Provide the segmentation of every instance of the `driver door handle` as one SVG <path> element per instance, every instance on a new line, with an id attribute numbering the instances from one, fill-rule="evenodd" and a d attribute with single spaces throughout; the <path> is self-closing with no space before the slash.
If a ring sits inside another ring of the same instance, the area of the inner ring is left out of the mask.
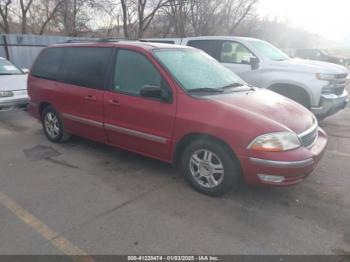
<path id="1" fill-rule="evenodd" d="M 85 98 L 85 100 L 92 102 L 96 102 L 97 100 L 97 98 L 95 96 L 91 95 L 87 95 Z"/>
<path id="2" fill-rule="evenodd" d="M 114 99 L 110 100 L 109 99 L 109 103 L 113 105 L 113 106 L 117 106 L 121 104 L 120 103 L 118 100 Z"/>

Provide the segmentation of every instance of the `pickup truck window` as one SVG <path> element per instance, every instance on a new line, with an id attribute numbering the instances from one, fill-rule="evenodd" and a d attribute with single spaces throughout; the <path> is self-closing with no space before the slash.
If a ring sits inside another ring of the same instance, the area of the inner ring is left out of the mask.
<path id="1" fill-rule="evenodd" d="M 237 42 L 229 41 L 223 43 L 222 48 L 221 54 L 221 58 L 220 62 L 224 63 L 245 64 L 250 64 L 250 59 L 255 56 L 250 50 L 243 45 Z"/>
<path id="2" fill-rule="evenodd" d="M 193 47 L 197 48 L 202 50 L 214 58 L 219 61 L 221 56 L 222 42 L 221 40 L 190 40 L 187 45 Z"/>
<path id="3" fill-rule="evenodd" d="M 166 67 L 179 83 L 186 91 L 200 90 L 206 92 L 212 90 L 220 90 L 229 86 L 236 87 L 246 84 L 238 76 L 215 60 L 215 59 L 201 51 L 193 49 L 177 49 L 173 50 L 158 50 L 154 51 L 154 55 L 162 65 Z"/>
<path id="4" fill-rule="evenodd" d="M 247 40 L 260 54 L 271 60 L 278 61 L 282 61 L 290 59 L 289 56 L 277 48 L 270 44 L 264 41 L 256 40 Z"/>

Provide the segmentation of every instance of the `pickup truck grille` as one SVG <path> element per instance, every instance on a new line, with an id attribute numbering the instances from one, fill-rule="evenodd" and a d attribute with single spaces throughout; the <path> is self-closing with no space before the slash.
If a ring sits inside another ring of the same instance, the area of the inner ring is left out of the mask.
<path id="1" fill-rule="evenodd" d="M 299 139 L 301 140 L 302 146 L 308 148 L 312 146 L 316 141 L 318 137 L 318 125 L 316 121 L 316 124 L 311 128 L 305 132 L 299 135 Z"/>
<path id="2" fill-rule="evenodd" d="M 335 87 L 334 92 L 336 95 L 341 95 L 344 91 L 349 80 L 348 74 L 337 74 L 339 75 L 335 75 L 334 83 Z"/>

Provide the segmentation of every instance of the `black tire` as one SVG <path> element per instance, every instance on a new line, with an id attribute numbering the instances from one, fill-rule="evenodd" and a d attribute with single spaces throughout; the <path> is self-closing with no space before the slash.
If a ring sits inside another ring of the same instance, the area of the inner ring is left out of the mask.
<path id="1" fill-rule="evenodd" d="M 239 162 L 226 146 L 218 142 L 209 140 L 197 140 L 188 145 L 185 149 L 182 155 L 181 162 L 181 171 L 182 173 L 193 188 L 202 193 L 212 196 L 222 196 L 230 190 L 236 185 L 238 185 L 241 177 L 241 170 Z M 196 153 L 202 150 L 207 150 L 215 154 L 214 161 L 218 157 L 222 164 L 223 168 L 223 178 L 221 182 L 215 187 L 209 188 L 200 184 L 201 183 L 205 183 L 206 178 L 202 177 L 203 178 L 201 182 L 198 182 L 192 174 L 193 170 L 191 172 L 191 159 Z"/>
<path id="2" fill-rule="evenodd" d="M 52 106 L 48 106 L 43 110 L 41 120 L 42 118 L 42 125 L 44 132 L 46 136 L 51 142 L 58 143 L 67 141 L 70 137 L 70 134 L 69 134 L 65 131 L 63 123 L 59 114 Z M 49 116 L 49 114 L 52 118 L 53 116 L 57 119 L 57 123 L 55 120 L 56 125 L 54 125 L 58 127 L 58 131 L 54 133 L 56 134 L 57 132 L 57 135 L 52 135 L 52 132 L 51 132 L 49 127 L 47 127 L 46 122 L 46 120 Z"/>

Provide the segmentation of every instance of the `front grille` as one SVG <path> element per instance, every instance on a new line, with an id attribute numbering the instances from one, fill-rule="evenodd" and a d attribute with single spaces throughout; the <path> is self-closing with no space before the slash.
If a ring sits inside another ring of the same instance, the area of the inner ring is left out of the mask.
<path id="1" fill-rule="evenodd" d="M 348 74 L 337 74 L 336 76 L 335 74 L 335 79 L 333 81 L 335 82 L 333 82 L 335 86 L 334 92 L 336 95 L 340 95 L 343 94 L 344 90 L 345 89 L 349 79 L 348 76 Z"/>
<path id="2" fill-rule="evenodd" d="M 337 79 L 346 79 L 348 76 L 348 74 L 336 74 L 335 77 Z"/>
<path id="3" fill-rule="evenodd" d="M 311 129 L 300 135 L 299 136 L 300 139 L 303 147 L 311 147 L 315 142 L 318 137 L 318 124 L 315 124 Z"/>

